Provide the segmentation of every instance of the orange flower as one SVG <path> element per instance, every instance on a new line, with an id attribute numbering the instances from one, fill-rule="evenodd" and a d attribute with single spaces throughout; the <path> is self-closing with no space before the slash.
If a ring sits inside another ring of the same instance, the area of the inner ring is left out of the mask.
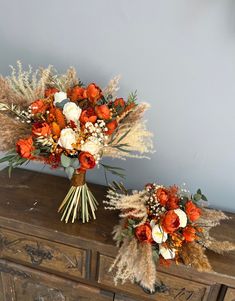
<path id="1" fill-rule="evenodd" d="M 47 106 L 42 99 L 37 99 L 39 100 L 34 101 L 30 106 L 32 114 L 45 113 L 45 112 L 47 108 Z"/>
<path id="2" fill-rule="evenodd" d="M 79 155 L 78 160 L 79 158 L 80 166 L 80 170 L 85 170 L 94 168 L 96 164 L 95 161 L 94 157 L 88 152 L 81 152 Z"/>
<path id="3" fill-rule="evenodd" d="M 165 206 L 168 200 L 168 193 L 167 189 L 163 188 L 158 188 L 156 192 L 156 195 L 157 199 L 162 206 Z"/>
<path id="4" fill-rule="evenodd" d="M 175 231 L 179 228 L 180 222 L 178 215 L 173 211 L 175 210 L 169 210 L 164 216 L 162 222 L 162 226 L 165 232 L 169 233 L 173 233 Z"/>
<path id="5" fill-rule="evenodd" d="M 68 89 L 67 91 L 68 99 L 69 97 L 71 101 L 75 101 L 84 99 L 84 93 L 85 89 L 79 86 L 75 86 L 75 87 Z"/>
<path id="6" fill-rule="evenodd" d="M 201 213 L 201 209 L 196 206 L 192 201 L 188 201 L 185 206 L 186 211 L 186 215 L 187 214 L 189 219 L 193 222 L 195 221 L 200 217 Z"/>
<path id="7" fill-rule="evenodd" d="M 102 119 L 106 120 L 111 118 L 111 114 L 110 110 L 107 105 L 103 104 L 104 105 L 97 106 L 95 107 L 95 111 L 97 115 L 100 119 Z"/>
<path id="8" fill-rule="evenodd" d="M 147 223 L 144 224 L 137 227 L 136 226 L 135 233 L 135 234 L 137 238 L 140 242 L 147 242 L 151 243 L 152 241 L 152 230 L 149 224 Z"/>
<path id="9" fill-rule="evenodd" d="M 61 130 L 60 127 L 56 122 L 52 122 L 51 124 L 51 128 L 52 134 L 58 138 L 59 138 Z"/>
<path id="10" fill-rule="evenodd" d="M 177 194 L 178 192 L 178 187 L 176 186 L 171 186 L 169 189 L 169 199 L 167 205 L 168 209 L 175 209 L 179 208 L 179 202 L 180 200 Z"/>
<path id="11" fill-rule="evenodd" d="M 46 98 L 52 96 L 57 92 L 58 92 L 60 91 L 56 88 L 52 87 L 45 90 L 45 96 Z"/>
<path id="12" fill-rule="evenodd" d="M 57 124 L 60 128 L 61 129 L 65 128 L 66 124 L 66 121 L 64 116 L 61 110 L 61 109 L 54 107 L 52 107 L 49 112 L 48 116 L 47 117 L 47 122 L 49 123 L 56 122 Z"/>
<path id="13" fill-rule="evenodd" d="M 196 231 L 194 227 L 193 229 L 193 227 L 189 225 L 189 227 L 188 225 L 185 229 L 184 227 L 183 234 L 183 235 L 185 239 L 185 241 L 189 242 L 193 242 L 196 238 Z"/>
<path id="14" fill-rule="evenodd" d="M 110 135 L 114 132 L 118 125 L 117 121 L 115 120 L 112 121 L 106 124 L 106 126 L 108 129 L 108 131 L 106 131 L 106 135 Z"/>
<path id="15" fill-rule="evenodd" d="M 95 123 L 97 119 L 97 117 L 95 113 L 95 110 L 94 109 L 90 107 L 91 108 L 89 108 L 86 110 L 82 111 L 80 118 L 80 122 L 85 124 L 86 122 L 90 122 Z"/>
<path id="16" fill-rule="evenodd" d="M 32 153 L 35 149 L 35 147 L 33 145 L 33 140 L 31 135 L 30 137 L 29 137 L 25 139 L 19 139 L 17 143 L 16 144 L 16 150 L 19 155 L 24 158 L 28 159 L 32 159 L 35 157 L 32 154 Z"/>
<path id="17" fill-rule="evenodd" d="M 66 124 L 65 118 L 62 112 L 59 108 L 55 108 L 54 114 L 55 114 L 56 121 L 60 127 L 60 129 L 61 129 L 65 128 Z"/>
<path id="18" fill-rule="evenodd" d="M 124 107 L 125 106 L 125 102 L 123 98 L 117 98 L 114 102 L 114 106 L 117 107 L 117 106 Z"/>
<path id="19" fill-rule="evenodd" d="M 102 95 L 101 90 L 96 84 L 92 83 L 91 84 L 90 83 L 84 92 L 83 96 L 85 97 L 83 98 L 87 98 L 94 104 L 100 99 Z"/>
<path id="20" fill-rule="evenodd" d="M 179 204 L 178 204 L 179 202 L 179 198 L 176 196 L 170 196 L 167 206 L 169 209 L 175 209 L 179 208 Z"/>
<path id="21" fill-rule="evenodd" d="M 44 122 L 45 123 L 34 123 L 32 129 L 32 134 L 35 136 L 48 136 L 46 135 L 50 134 L 50 128 L 48 124 Z"/>

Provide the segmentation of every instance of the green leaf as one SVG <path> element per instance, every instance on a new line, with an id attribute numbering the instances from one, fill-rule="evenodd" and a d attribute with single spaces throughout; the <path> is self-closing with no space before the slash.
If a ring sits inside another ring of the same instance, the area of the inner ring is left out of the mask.
<path id="1" fill-rule="evenodd" d="M 208 201 L 208 200 L 205 195 L 202 194 L 201 199 L 204 201 Z"/>
<path id="2" fill-rule="evenodd" d="M 9 155 L 7 156 L 6 156 L 0 159 L 0 163 L 6 162 L 12 159 L 15 155 Z"/>
<path id="3" fill-rule="evenodd" d="M 202 198 L 201 194 L 196 193 L 193 197 L 194 200 L 197 201 L 201 200 L 201 196 Z"/>
<path id="4" fill-rule="evenodd" d="M 129 133 L 131 130 L 130 128 L 127 132 L 126 132 L 118 139 L 117 144 L 123 140 Z"/>
<path id="5" fill-rule="evenodd" d="M 152 248 L 152 255 L 154 262 L 157 262 L 159 258 L 159 254 L 157 250 L 154 248 Z"/>
<path id="6" fill-rule="evenodd" d="M 63 154 L 61 156 L 61 165 L 66 168 L 70 166 L 71 162 L 71 159 Z"/>
<path id="7" fill-rule="evenodd" d="M 132 102 L 136 102 L 137 100 L 137 90 L 133 91 L 135 92 L 132 92 L 129 94 L 127 102 L 128 104 Z"/>
<path id="8" fill-rule="evenodd" d="M 197 191 L 197 195 L 198 194 L 202 195 L 201 190 L 202 189 L 198 189 Z"/>
<path id="9" fill-rule="evenodd" d="M 131 219 L 128 219 L 128 224 L 132 226 L 135 225 L 135 221 Z"/>
<path id="10" fill-rule="evenodd" d="M 118 170 L 125 171 L 125 169 L 123 168 L 118 167 L 114 166 L 112 166 L 101 163 L 101 165 L 105 168 L 109 170 Z"/>
<path id="11" fill-rule="evenodd" d="M 72 160 L 71 158 L 71 164 L 70 164 L 74 169 L 78 169 L 78 168 L 80 165 L 80 163 L 78 159 L 77 158 L 73 158 Z"/>
<path id="12" fill-rule="evenodd" d="M 123 152 L 124 152 L 128 153 L 132 151 L 130 150 L 128 150 L 118 146 L 112 146 Z"/>
<path id="13" fill-rule="evenodd" d="M 65 168 L 65 171 L 68 176 L 69 179 L 71 179 L 73 175 L 75 170 L 74 169 L 73 167 L 69 166 Z"/>
<path id="14" fill-rule="evenodd" d="M 13 167 L 14 166 L 10 165 L 9 164 L 8 173 L 9 178 L 11 178 L 12 171 Z"/>

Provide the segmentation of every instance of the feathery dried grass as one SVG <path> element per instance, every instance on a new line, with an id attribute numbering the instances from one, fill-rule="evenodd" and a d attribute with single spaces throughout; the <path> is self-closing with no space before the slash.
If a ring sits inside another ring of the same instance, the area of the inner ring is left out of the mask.
<path id="1" fill-rule="evenodd" d="M 3 151 L 8 151 L 15 148 L 15 145 L 18 139 L 21 138 L 27 137 L 30 133 L 30 128 L 25 124 L 23 124 L 8 116 L 4 114 L 0 113 L 0 125 L 1 123 L 0 130 L 0 150 Z"/>
<path id="2" fill-rule="evenodd" d="M 151 291 L 152 293 L 155 289 L 155 285 L 157 276 L 156 267 L 155 263 L 153 261 L 152 248 L 151 244 L 147 243 L 141 243 L 138 250 L 139 258 L 135 266 L 134 265 L 134 270 L 133 272 L 135 276 L 136 281 L 140 283 L 141 286 Z"/>
<path id="3" fill-rule="evenodd" d="M 224 254 L 226 252 L 234 251 L 235 249 L 235 244 L 231 242 L 227 241 L 218 241 L 213 238 L 209 237 L 209 239 L 205 240 L 205 242 L 203 244 L 206 248 L 211 250 L 216 253 L 220 254 Z"/>
<path id="4" fill-rule="evenodd" d="M 153 144 L 152 139 L 153 135 L 147 130 L 146 123 L 142 118 L 144 113 L 149 107 L 149 105 L 145 103 L 141 103 L 141 104 L 135 107 L 133 111 L 127 113 L 120 122 L 118 129 L 113 138 L 111 135 L 110 141 L 107 142 L 108 146 L 104 148 L 103 152 L 103 156 L 122 159 L 126 159 L 127 157 L 138 158 L 149 158 L 142 154 L 149 153 L 153 153 Z M 125 151 L 118 147 L 120 145 L 128 145 L 124 147 Z M 121 138 L 124 136 L 123 140 Z"/>
<path id="5" fill-rule="evenodd" d="M 209 262 L 207 257 L 204 253 L 205 249 L 199 244 L 195 242 L 191 242 L 193 243 L 186 243 L 184 244 L 180 253 L 180 255 L 185 265 L 187 265 L 191 266 L 200 271 L 205 271 L 207 272 L 212 270 L 212 268 Z"/>
<path id="6" fill-rule="evenodd" d="M 202 235 L 200 240 L 203 245 L 207 248 L 212 250 L 218 253 L 223 253 L 225 250 L 225 246 L 229 242 L 223 242 L 226 243 L 221 242 L 217 244 L 217 252 L 215 247 L 215 242 L 216 240 L 210 236 L 210 230 L 215 227 L 219 225 L 220 225 L 220 221 L 223 220 L 229 219 L 229 218 L 224 212 L 217 210 L 216 210 L 204 208 L 202 210 L 202 214 L 200 218 L 197 223 L 202 227 L 204 231 L 200 234 Z M 229 248 L 228 251 L 230 251 Z"/>
<path id="7" fill-rule="evenodd" d="M 47 83 L 49 87 L 50 86 L 56 87 L 60 90 L 66 92 L 67 90 L 68 89 L 75 86 L 79 84 L 80 81 L 77 75 L 76 71 L 74 67 L 69 67 L 71 68 L 68 68 L 65 74 L 58 74 L 58 72 L 53 68 Z"/>
<path id="8" fill-rule="evenodd" d="M 110 271 L 115 270 L 114 281 L 116 286 L 119 281 L 123 284 L 128 280 L 132 282 L 137 281 L 140 285 L 149 290 L 153 292 L 155 288 L 156 278 L 157 277 L 156 268 L 152 258 L 152 248 L 150 244 L 143 243 L 139 243 L 135 237 L 130 238 L 125 238 L 122 245 L 119 250 L 118 254 L 113 264 L 110 268 Z"/>
<path id="9" fill-rule="evenodd" d="M 52 70 L 52 66 L 48 66 L 47 68 L 41 69 L 41 73 L 39 76 L 39 70 L 33 71 L 30 65 L 28 71 L 24 70 L 20 61 L 17 61 L 17 70 L 11 65 L 12 72 L 11 76 L 5 77 L 8 85 L 7 91 L 11 90 L 11 99 L 7 98 L 7 103 L 13 103 L 24 106 L 28 106 L 30 103 L 36 99 L 44 97 L 44 92 L 46 87 Z"/>
<path id="10" fill-rule="evenodd" d="M 138 256 L 139 255 L 138 248 L 138 243 L 135 237 L 130 238 L 132 239 L 126 238 L 125 238 L 122 245 L 119 250 L 118 254 L 112 266 L 110 267 L 110 271 L 115 270 L 114 282 L 116 286 L 120 280 L 122 284 L 129 280 L 134 283 L 135 278 L 134 269 L 135 271 L 135 266 L 139 259 Z"/>
<path id="11" fill-rule="evenodd" d="M 133 217 L 137 219 L 139 219 L 139 223 L 136 225 L 144 224 L 147 219 L 148 213 L 147 215 L 147 210 L 145 204 L 148 198 L 148 196 L 146 196 L 146 192 L 145 190 L 137 192 L 133 192 L 133 194 L 131 195 L 126 195 L 120 194 L 110 189 L 108 192 L 107 197 L 110 201 L 104 201 L 104 203 L 109 205 L 104 209 L 113 210 L 120 210 L 121 212 L 119 216 L 122 218 L 126 218 L 131 215 Z"/>
<path id="12" fill-rule="evenodd" d="M 115 77 L 111 80 L 110 81 L 107 86 L 107 87 L 103 89 L 103 93 L 104 97 L 109 98 L 107 99 L 112 99 L 116 98 L 117 94 L 117 92 L 119 89 L 119 82 L 121 77 L 119 76 L 121 75 L 119 75 Z"/>

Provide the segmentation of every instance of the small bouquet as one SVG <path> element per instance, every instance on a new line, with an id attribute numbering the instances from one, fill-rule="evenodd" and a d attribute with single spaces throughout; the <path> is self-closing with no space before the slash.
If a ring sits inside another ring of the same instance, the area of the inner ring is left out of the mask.
<path id="1" fill-rule="evenodd" d="M 101 90 L 95 83 L 91 83 L 86 86 L 78 79 L 75 69 L 71 68 L 64 74 L 60 75 L 50 66 L 45 69 L 40 69 L 33 72 L 30 66 L 28 71 L 24 71 L 20 62 L 18 62 L 18 73 L 12 66 L 12 75 L 8 77 L 0 77 L 0 119 L 1 123 L 0 134 L 0 150 L 9 152 L 0 161 L 9 163 L 9 172 L 15 167 L 36 160 L 49 165 L 53 168 L 63 167 L 71 180 L 71 188 L 60 206 L 58 211 L 63 213 L 61 219 L 67 223 L 71 217 L 73 223 L 76 218 L 81 218 L 83 222 L 88 222 L 92 216 L 95 220 L 95 213 L 98 203 L 86 184 L 85 177 L 86 171 L 100 164 L 108 171 L 121 176 L 123 169 L 118 167 L 114 167 L 99 163 L 102 157 L 122 158 L 130 157 L 145 158 L 144 154 L 152 151 L 151 133 L 146 129 L 145 123 L 142 119 L 143 114 L 149 106 L 145 103 L 138 104 L 136 93 L 131 93 L 127 99 L 117 98 L 118 85 L 119 77 L 114 78 L 105 89 Z"/>
<path id="2" fill-rule="evenodd" d="M 120 217 L 120 223 L 114 229 L 114 239 L 119 247 L 119 252 L 110 270 L 116 268 L 116 274 L 114 280 L 117 285 L 119 279 L 123 284 L 127 279 L 132 282 L 136 282 L 146 290 L 150 292 L 154 292 L 158 285 L 156 265 L 161 264 L 168 265 L 172 262 L 189 265 L 201 271 L 207 271 L 211 270 L 211 266 L 204 252 L 206 248 L 221 253 L 235 249 L 235 245 L 227 241 L 223 242 L 219 242 L 210 236 L 209 230 L 219 224 L 221 220 L 229 218 L 223 212 L 204 208 L 202 204 L 206 199 L 199 188 L 196 194 L 192 195 L 186 189 L 175 186 L 169 187 L 153 184 L 147 184 L 143 191 L 135 191 L 129 196 L 125 187 L 114 182 L 114 186 L 110 186 L 107 196 L 109 200 L 104 202 L 109 210 L 121 210 Z"/>

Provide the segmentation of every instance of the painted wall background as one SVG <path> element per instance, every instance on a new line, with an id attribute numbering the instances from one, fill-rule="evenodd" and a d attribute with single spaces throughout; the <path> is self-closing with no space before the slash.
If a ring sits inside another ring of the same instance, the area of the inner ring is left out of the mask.
<path id="1" fill-rule="evenodd" d="M 19 59 L 26 65 L 30 64 L 34 66 L 53 64 L 61 72 L 73 64 L 84 82 L 96 81 L 101 87 L 105 86 L 109 79 L 118 74 L 122 75 L 120 94 L 127 96 L 129 91 L 138 90 L 139 99 L 151 103 L 152 108 L 146 116 L 149 127 L 154 133 L 156 152 L 149 160 L 134 160 L 110 162 L 114 165 L 118 164 L 126 169 L 128 187 L 141 188 L 145 182 L 156 181 L 165 184 L 180 184 L 186 182 L 191 191 L 199 187 L 208 196 L 211 206 L 235 211 L 235 83 L 235 2 L 231 0 L 180 0 L 176 1 L 164 0 L 98 0 L 42 0 L 38 1 L 24 0 L 0 0 L 0 73 L 6 76 L 9 72 L 8 65 L 13 64 Z M 90 182 L 105 183 L 102 170 L 97 170 L 88 174 Z M 31 164 L 29 168 L 47 172 L 52 172 L 38 164 Z M 63 176 L 63 172 L 53 172 Z"/>

